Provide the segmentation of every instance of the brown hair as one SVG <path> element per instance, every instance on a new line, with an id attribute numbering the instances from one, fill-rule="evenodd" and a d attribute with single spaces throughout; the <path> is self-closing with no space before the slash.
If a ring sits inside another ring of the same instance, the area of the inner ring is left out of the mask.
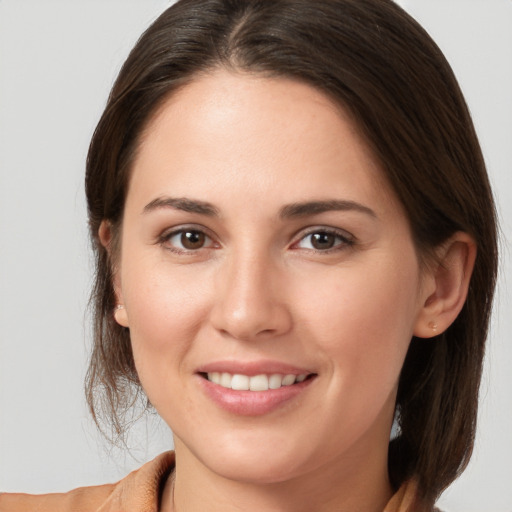
<path id="1" fill-rule="evenodd" d="M 450 484 L 468 463 L 473 444 L 483 355 L 496 276 L 497 252 L 495 211 L 485 167 L 470 115 L 453 73 L 438 47 L 418 24 L 390 0 L 181 0 L 166 10 L 140 38 L 120 72 L 92 140 L 87 161 L 86 187 L 91 235 L 96 256 L 97 272 L 92 298 L 94 310 L 94 344 L 86 385 L 89 404 L 96 420 L 106 414 L 119 435 L 123 430 L 123 416 L 141 391 L 131 351 L 129 331 L 116 324 L 112 314 L 115 303 L 112 281 L 112 263 L 97 237 L 101 220 L 110 220 L 115 232 L 121 223 L 130 169 L 141 131 L 163 100 L 200 73 L 218 67 L 298 79 L 324 92 L 351 113 L 405 209 L 419 254 L 426 256 L 458 230 L 470 234 L 476 242 L 478 253 L 465 307 L 453 324 L 431 343 L 413 338 L 400 378 L 397 400 L 400 431 L 390 445 L 389 466 L 391 481 L 396 487 L 412 475 L 418 480 L 422 502 L 428 506 Z"/>

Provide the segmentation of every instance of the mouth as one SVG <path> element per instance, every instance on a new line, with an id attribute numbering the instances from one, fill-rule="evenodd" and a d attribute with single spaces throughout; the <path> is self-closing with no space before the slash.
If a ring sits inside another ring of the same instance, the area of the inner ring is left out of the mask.
<path id="1" fill-rule="evenodd" d="M 238 391 L 245 391 L 262 392 L 272 390 L 277 390 L 284 387 L 292 386 L 313 378 L 316 375 L 311 373 L 293 374 L 287 374 L 275 373 L 269 374 L 247 375 L 238 373 L 234 374 L 226 372 L 201 372 L 200 376 L 212 383 L 227 389 Z"/>
<path id="2" fill-rule="evenodd" d="M 299 397 L 309 396 L 312 385 L 319 375 L 305 368 L 277 361 L 268 360 L 250 361 L 215 361 L 197 368 L 196 373 L 200 387 L 207 398 L 222 409 L 232 414 L 240 416 L 259 416 L 275 412 L 289 410 L 283 405 L 293 403 L 298 404 Z"/>

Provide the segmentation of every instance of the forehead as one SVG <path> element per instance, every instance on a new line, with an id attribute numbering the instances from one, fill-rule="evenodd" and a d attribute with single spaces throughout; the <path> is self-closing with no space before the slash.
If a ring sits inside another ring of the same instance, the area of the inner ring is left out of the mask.
<path id="1" fill-rule="evenodd" d="M 359 139 L 356 124 L 344 109 L 321 91 L 303 82 L 281 77 L 270 77 L 257 73 L 229 71 L 222 69 L 215 69 L 200 75 L 171 94 L 157 110 L 148 123 L 141 138 L 143 144 L 150 138 L 155 138 L 155 132 L 170 129 L 172 124 L 178 129 L 188 128 L 182 135 L 221 134 L 231 128 L 237 128 L 237 137 L 240 141 L 244 138 L 258 133 L 259 138 L 250 140 L 253 146 L 259 142 L 268 143 L 268 139 L 262 136 L 262 128 L 272 136 L 284 130 L 283 136 L 294 136 L 299 139 L 306 135 L 317 142 L 324 140 L 326 145 L 340 133 L 333 133 L 331 129 L 335 126 Z M 273 125 L 273 130 L 269 132 L 269 125 Z"/>
<path id="2" fill-rule="evenodd" d="M 216 70 L 197 78 L 171 95 L 160 107 L 148 124 L 142 136 L 134 166 L 131 186 L 143 189 L 158 181 L 161 187 L 174 189 L 161 191 L 175 196 L 181 194 L 188 195 L 190 187 L 199 192 L 226 185 L 266 193 L 271 185 L 282 188 L 286 183 L 286 194 L 290 200 L 305 200 L 300 195 L 321 196 L 334 184 L 339 183 L 340 189 L 331 193 L 342 193 L 349 188 L 362 194 L 391 195 L 382 171 L 368 146 L 360 135 L 356 125 L 347 112 L 322 92 L 304 83 L 284 78 L 270 78 L 260 75 Z"/>

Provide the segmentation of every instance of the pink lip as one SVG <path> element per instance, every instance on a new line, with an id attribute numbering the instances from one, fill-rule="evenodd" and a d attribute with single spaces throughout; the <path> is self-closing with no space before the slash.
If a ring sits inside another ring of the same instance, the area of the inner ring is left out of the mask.
<path id="1" fill-rule="evenodd" d="M 220 361 L 201 366 L 197 373 L 199 384 L 209 399 L 223 409 L 231 413 L 243 416 L 255 416 L 267 414 L 276 410 L 306 391 L 315 379 L 315 376 L 299 383 L 273 390 L 261 391 L 238 391 L 226 388 L 209 381 L 202 374 L 213 372 L 225 372 L 233 374 L 241 374 L 251 376 L 262 374 L 269 375 L 275 373 L 300 375 L 313 373 L 305 369 L 273 361 L 265 361 L 245 363 L 228 361 Z"/>
<path id="2" fill-rule="evenodd" d="M 289 374 L 298 375 L 315 373 L 310 370 L 276 361 L 266 360 L 247 362 L 225 360 L 213 362 L 206 364 L 196 369 L 197 373 L 201 373 L 224 372 L 232 374 L 241 374 L 251 376 L 266 374 Z"/>

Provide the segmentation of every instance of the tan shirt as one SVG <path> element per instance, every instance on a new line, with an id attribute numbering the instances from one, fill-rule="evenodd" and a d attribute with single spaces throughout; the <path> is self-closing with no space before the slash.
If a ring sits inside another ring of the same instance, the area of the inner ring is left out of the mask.
<path id="1" fill-rule="evenodd" d="M 165 452 L 139 469 L 131 473 L 119 482 L 115 484 L 79 488 L 67 493 L 60 493 L 41 495 L 15 494 L 0 494 L 0 512 L 158 512 L 161 492 L 168 476 L 174 468 L 174 452 Z M 414 500 L 416 489 L 414 483 L 410 482 L 403 485 L 388 503 L 383 512 L 414 512 L 411 506 Z"/>

